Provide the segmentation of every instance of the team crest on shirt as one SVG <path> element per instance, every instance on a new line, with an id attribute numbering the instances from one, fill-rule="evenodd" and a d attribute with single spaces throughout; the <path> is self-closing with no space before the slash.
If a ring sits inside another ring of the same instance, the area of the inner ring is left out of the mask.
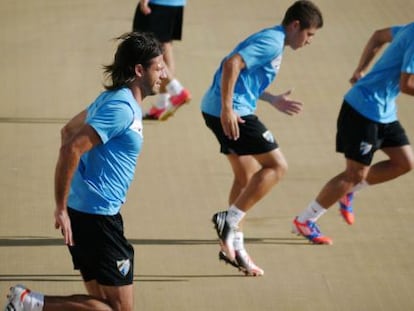
<path id="1" fill-rule="evenodd" d="M 143 126 L 142 121 L 138 119 L 134 119 L 134 120 L 130 127 L 131 130 L 137 133 L 142 137 L 143 135 Z"/>
<path id="2" fill-rule="evenodd" d="M 275 141 L 275 140 L 272 133 L 268 130 L 262 134 L 263 138 L 270 143 L 274 143 Z"/>
<path id="3" fill-rule="evenodd" d="M 276 72 L 278 72 L 280 68 L 282 60 L 282 55 L 279 55 L 279 56 L 272 60 L 271 64 L 275 71 Z"/>
<path id="4" fill-rule="evenodd" d="M 129 259 L 125 259 L 123 260 L 117 261 L 117 267 L 120 273 L 124 276 L 125 276 L 129 273 L 131 265 L 130 261 Z"/>

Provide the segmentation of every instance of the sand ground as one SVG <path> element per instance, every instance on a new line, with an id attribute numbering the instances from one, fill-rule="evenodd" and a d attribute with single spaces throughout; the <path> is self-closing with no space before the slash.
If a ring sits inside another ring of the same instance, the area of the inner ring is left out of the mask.
<path id="1" fill-rule="evenodd" d="M 335 121 L 343 95 L 349 86 L 348 81 L 366 41 L 374 29 L 411 21 L 414 4 L 412 0 L 316 0 L 324 14 L 326 26 L 317 33 L 311 46 L 295 52 L 287 48 L 279 76 L 270 89 L 278 94 L 294 87 L 293 97 L 305 102 L 303 114 L 295 117 L 284 116 L 265 104 L 260 105 L 258 113 L 275 135 L 289 163 L 289 172 L 281 183 L 247 215 L 245 230 L 247 247 L 257 264 L 265 269 L 265 277 L 249 278 L 217 261 L 218 246 L 210 218 L 215 211 L 225 208 L 231 179 L 230 169 L 224 157 L 219 154 L 216 141 L 204 125 L 199 110 L 199 102 L 221 58 L 248 34 L 280 22 L 291 1 L 211 0 L 189 0 L 185 13 L 184 38 L 175 44 L 178 77 L 192 91 L 193 101 L 165 123 L 145 122 L 145 144 L 134 182 L 123 210 L 127 235 L 136 248 L 136 310 L 198 310 L 369 311 L 414 310 L 414 236 L 412 232 L 414 174 L 408 174 L 395 181 L 367 189 L 358 195 L 355 203 L 356 223 L 351 227 L 342 222 L 335 207 L 319 222 L 324 233 L 334 238 L 334 246 L 314 246 L 290 233 L 291 219 L 309 203 L 326 181 L 345 167 L 342 157 L 334 152 Z M 53 177 L 59 144 L 59 130 L 65 121 L 88 105 L 102 89 L 102 64 L 111 63 L 115 45 L 111 38 L 130 30 L 136 1 L 128 0 L 37 0 L 27 1 L 1 0 L 0 5 L 0 142 L 0 210 L 0 296 L 5 297 L 9 285 L 21 283 L 41 292 L 58 295 L 85 292 L 78 272 L 72 270 L 70 258 L 58 232 L 53 228 Z M 401 95 L 399 102 L 401 120 L 410 136 L 414 135 L 413 98 Z M 384 157 L 379 152 L 376 161 Z"/>

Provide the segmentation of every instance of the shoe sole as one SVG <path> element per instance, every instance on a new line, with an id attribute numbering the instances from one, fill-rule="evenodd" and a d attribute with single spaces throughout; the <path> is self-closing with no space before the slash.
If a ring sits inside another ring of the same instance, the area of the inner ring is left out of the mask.
<path id="1" fill-rule="evenodd" d="M 231 261 L 226 255 L 224 251 L 220 251 L 219 254 L 219 260 L 226 262 L 224 263 L 230 265 L 237 269 L 237 270 L 241 272 L 246 276 L 252 276 L 254 277 L 259 276 L 263 276 L 265 272 L 251 271 L 249 273 L 248 269 L 247 269 L 240 265 L 236 262 L 235 261 Z"/>
<path id="2" fill-rule="evenodd" d="M 226 255 L 224 251 L 220 250 L 222 251 L 219 251 L 219 260 L 223 261 L 227 264 L 229 264 L 239 270 L 241 270 L 239 265 L 235 262 L 230 260 Z"/>
<path id="3" fill-rule="evenodd" d="M 302 233 L 301 232 L 293 222 L 291 233 L 306 239 L 308 241 L 312 244 L 319 245 L 333 245 L 333 241 L 332 240 L 326 241 L 317 241 L 311 240 Z"/>
<path id="4" fill-rule="evenodd" d="M 353 225 L 354 223 L 354 217 L 352 217 L 346 216 L 345 212 L 342 211 L 342 209 L 340 209 L 340 214 L 343 220 L 349 225 Z"/>
<path id="5" fill-rule="evenodd" d="M 173 106 L 173 108 L 171 109 L 166 111 L 160 115 L 159 120 L 161 121 L 165 121 L 174 115 L 175 113 L 178 109 L 186 104 L 188 104 L 191 100 L 191 98 L 189 98 L 181 104 L 177 106 Z"/>

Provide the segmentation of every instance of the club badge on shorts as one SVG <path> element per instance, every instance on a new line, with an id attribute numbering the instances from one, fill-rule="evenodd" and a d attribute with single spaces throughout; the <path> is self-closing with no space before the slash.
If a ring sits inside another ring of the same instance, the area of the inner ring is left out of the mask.
<path id="1" fill-rule="evenodd" d="M 275 141 L 275 140 L 272 134 L 268 129 L 267 131 L 262 134 L 263 138 L 270 143 L 274 143 Z"/>
<path id="2" fill-rule="evenodd" d="M 124 276 L 125 276 L 129 273 L 131 265 L 130 261 L 129 259 L 125 259 L 123 260 L 117 261 L 117 267 L 120 273 Z"/>
<path id="3" fill-rule="evenodd" d="M 367 142 L 363 141 L 360 144 L 360 149 L 361 155 L 365 155 L 367 154 L 372 150 L 373 146 L 373 145 Z"/>

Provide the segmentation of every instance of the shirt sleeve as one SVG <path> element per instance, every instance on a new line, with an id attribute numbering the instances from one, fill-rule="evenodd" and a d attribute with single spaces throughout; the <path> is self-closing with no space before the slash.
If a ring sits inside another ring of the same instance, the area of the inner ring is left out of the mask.
<path id="1" fill-rule="evenodd" d="M 414 74 L 414 40 L 411 39 L 410 35 L 407 41 L 407 45 L 404 53 L 402 66 L 400 71 L 406 73 L 410 74 Z M 414 30 L 412 33 L 413 37 L 414 35 Z"/>
<path id="2" fill-rule="evenodd" d="M 283 43 L 278 42 L 277 37 L 270 35 L 263 35 L 248 43 L 247 45 L 238 51 L 245 63 L 248 69 L 253 69 L 261 66 L 270 62 L 282 53 L 283 47 Z"/>
<path id="3" fill-rule="evenodd" d="M 391 32 L 393 39 L 397 33 L 405 26 L 401 25 L 395 25 L 397 26 L 392 26 L 391 28 Z"/>
<path id="4" fill-rule="evenodd" d="M 104 104 L 96 109 L 88 109 L 88 113 L 86 121 L 89 125 L 93 127 L 101 139 L 103 144 L 124 132 L 131 124 L 133 120 L 133 112 L 129 105 L 121 101 L 109 101 Z"/>
<path id="5" fill-rule="evenodd" d="M 410 27 L 403 30 L 407 32 L 402 34 L 405 38 L 400 41 L 401 49 L 404 51 L 402 64 L 401 67 L 401 72 L 410 74 L 414 74 L 414 40 L 411 39 L 414 37 L 414 27 Z M 391 27 L 391 30 L 393 38 L 396 36 L 399 31 L 403 29 L 407 25 L 398 25 Z"/>

